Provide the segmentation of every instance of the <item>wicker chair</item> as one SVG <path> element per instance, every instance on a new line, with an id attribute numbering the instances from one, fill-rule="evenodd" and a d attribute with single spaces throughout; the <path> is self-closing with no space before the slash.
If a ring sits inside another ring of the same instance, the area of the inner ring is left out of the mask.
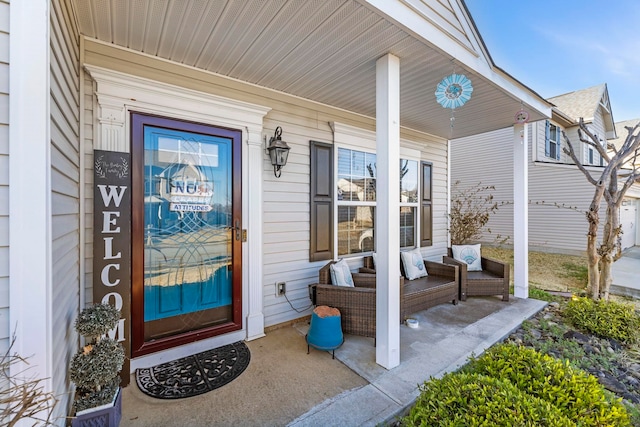
<path id="1" fill-rule="evenodd" d="M 371 273 L 352 273 L 355 287 L 349 287 L 335 286 L 331 284 L 330 266 L 334 260 L 320 269 L 318 284 L 312 287 L 315 294 L 314 303 L 318 305 L 325 305 L 338 308 L 341 312 L 343 332 L 347 333 L 375 338 L 376 328 L 376 294 L 375 289 L 376 275 Z M 410 281 L 400 276 L 401 297 L 400 302 L 400 323 L 411 314 L 445 302 L 457 303 L 458 288 L 456 267 L 434 262 L 424 261 L 430 276 Z"/>
<path id="2" fill-rule="evenodd" d="M 509 301 L 510 268 L 509 264 L 485 257 L 481 257 L 482 271 L 468 271 L 466 263 L 454 259 L 452 253 L 452 249 L 448 247 L 448 256 L 443 257 L 443 263 L 459 266 L 459 299 L 464 302 L 468 296 L 482 296 L 501 295 L 503 301 Z"/>
<path id="3" fill-rule="evenodd" d="M 376 284 L 376 278 L 375 274 L 353 273 L 354 287 L 333 286 L 331 279 L 330 266 L 336 262 L 331 261 L 320 269 L 318 284 L 313 286 L 313 294 L 312 301 L 317 305 L 324 305 L 337 308 L 341 311 L 342 328 L 344 333 L 352 334 L 375 338 L 376 300 L 375 288 Z"/>

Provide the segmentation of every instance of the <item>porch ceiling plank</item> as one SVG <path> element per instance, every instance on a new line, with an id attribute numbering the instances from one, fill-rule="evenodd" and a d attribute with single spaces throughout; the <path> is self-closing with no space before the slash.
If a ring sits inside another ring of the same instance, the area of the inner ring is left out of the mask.
<path id="1" fill-rule="evenodd" d="M 280 64 L 286 63 L 286 58 L 325 21 L 339 5 L 337 1 L 315 2 L 308 2 L 305 8 L 301 0 L 294 1 L 290 0 L 282 7 L 269 23 L 262 36 L 267 38 L 264 42 L 254 44 L 230 71 L 231 74 L 240 75 L 243 79 L 261 85 L 262 76 L 267 75 L 269 71 L 280 66 Z"/>
<path id="2" fill-rule="evenodd" d="M 202 47 L 210 40 L 213 28 L 210 23 L 217 22 L 224 5 L 219 2 L 209 2 L 198 17 L 197 19 L 198 25 L 194 26 L 188 41 L 184 46 L 177 45 L 173 46 L 176 51 L 172 56 L 177 61 L 187 64 L 192 65 L 196 62 L 198 58 L 203 52 Z M 191 25 L 187 19 L 185 26 Z"/>
<path id="3" fill-rule="evenodd" d="M 96 38 L 95 31 L 96 33 L 95 26 L 93 20 L 92 6 L 92 2 L 74 2 L 74 8 L 76 12 L 76 15 L 80 29 L 79 31 L 86 36 Z"/>
<path id="4" fill-rule="evenodd" d="M 441 107 L 436 101 L 434 93 L 438 82 L 453 71 L 451 57 L 464 53 L 466 62 L 456 59 L 455 71 L 472 79 L 474 90 L 471 100 L 455 112 L 455 134 L 459 137 L 510 126 L 523 98 L 533 121 L 547 114 L 545 101 L 489 62 L 469 18 L 458 0 L 401 0 L 394 6 L 374 0 L 182 0 L 178 1 L 164 0 L 72 0 L 81 35 L 181 64 L 350 111 L 371 118 L 375 118 L 375 60 L 390 52 L 401 59 L 400 76 L 401 126 L 446 138 L 450 136 L 450 111 Z"/>
<path id="5" fill-rule="evenodd" d="M 193 46 L 192 42 L 198 29 L 203 25 L 203 19 L 208 16 L 207 11 L 207 4 L 200 2 L 189 2 L 184 13 L 181 18 L 181 22 L 177 27 L 173 27 L 173 31 L 168 31 L 166 34 L 167 37 L 174 37 L 175 41 L 170 52 L 170 59 L 179 63 L 185 63 L 184 58 L 189 53 Z M 208 26 L 211 22 L 206 22 L 204 25 Z"/>
<path id="6" fill-rule="evenodd" d="M 316 58 L 313 64 L 314 66 L 309 73 L 301 75 L 292 83 L 282 88 L 286 93 L 300 93 L 303 97 L 312 97 L 326 86 L 341 79 L 363 64 L 375 61 L 381 54 L 380 44 L 392 45 L 406 36 L 382 21 L 378 22 L 353 38 L 344 42 L 339 50 L 332 54 L 323 58 Z"/>
<path id="7" fill-rule="evenodd" d="M 282 59 L 280 66 L 277 71 L 271 70 L 265 75 L 259 83 L 269 87 L 292 84 L 291 77 L 296 73 L 304 74 L 315 68 L 315 58 L 320 57 L 328 57 L 341 49 L 344 40 L 349 40 L 362 33 L 381 19 L 372 14 L 354 2 L 346 2 L 307 37 L 298 44 L 295 51 L 290 52 L 288 56 Z"/>
<path id="8" fill-rule="evenodd" d="M 208 40 L 202 48 L 196 60 L 193 65 L 199 68 L 225 75 L 224 67 L 232 67 L 254 42 L 256 36 L 255 32 L 258 28 L 262 28 L 268 21 L 273 11 L 278 6 L 268 2 L 263 7 L 259 7 L 253 2 L 219 2 L 225 5 L 221 13 L 211 25 L 211 32 Z"/>
<path id="9" fill-rule="evenodd" d="M 168 6 L 163 15 L 153 16 L 157 21 L 154 22 L 155 28 L 161 31 L 149 32 L 147 34 L 149 40 L 144 46 L 149 46 L 149 50 L 144 50 L 145 53 L 167 59 L 170 59 L 175 43 L 177 42 L 176 31 L 180 26 L 186 11 L 182 4 L 171 2 Z M 137 27 L 138 32 L 143 28 Z M 156 45 L 155 49 L 151 46 Z M 160 10 L 159 8 L 154 10 Z"/>
<path id="10" fill-rule="evenodd" d="M 144 42 L 142 48 L 143 51 L 151 55 L 157 55 L 159 50 L 163 31 L 167 31 L 166 23 L 168 19 L 167 17 L 170 13 L 171 3 L 167 0 L 161 1 L 153 2 L 149 10 L 150 18 L 146 21 Z"/>

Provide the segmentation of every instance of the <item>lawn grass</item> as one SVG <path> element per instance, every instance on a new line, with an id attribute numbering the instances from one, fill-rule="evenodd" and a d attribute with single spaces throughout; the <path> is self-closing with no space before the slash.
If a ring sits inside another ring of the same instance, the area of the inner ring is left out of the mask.
<path id="1" fill-rule="evenodd" d="M 529 251 L 529 286 L 538 289 L 548 291 L 570 292 L 578 294 L 586 291 L 586 287 L 588 282 L 587 275 L 587 261 L 586 257 L 560 254 L 555 254 Z M 493 247 L 483 246 L 482 251 L 483 256 L 490 258 L 494 258 L 504 262 L 509 262 L 513 271 L 513 250 Z M 511 281 L 513 284 L 513 274 L 511 274 Z"/>
<path id="2" fill-rule="evenodd" d="M 587 261 L 586 256 L 579 256 L 529 251 L 529 296 L 538 299 L 548 300 L 549 296 L 540 291 L 570 292 L 576 295 L 584 295 L 587 291 L 588 278 Z M 493 258 L 504 262 L 508 262 L 511 266 L 511 286 L 513 286 L 513 250 L 486 246 L 482 246 L 482 255 L 489 258 Z M 622 296 L 610 295 L 610 299 L 620 302 L 625 302 L 633 304 L 640 311 L 640 300 Z"/>

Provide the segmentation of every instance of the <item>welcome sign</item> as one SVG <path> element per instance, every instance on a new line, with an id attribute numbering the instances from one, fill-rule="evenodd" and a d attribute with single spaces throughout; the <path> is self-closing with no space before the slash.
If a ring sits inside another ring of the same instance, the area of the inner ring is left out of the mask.
<path id="1" fill-rule="evenodd" d="M 129 381 L 129 360 L 131 352 L 130 325 L 131 254 L 131 186 L 130 153 L 94 150 L 94 167 L 93 278 L 93 301 L 112 304 L 121 311 L 121 318 L 116 328 L 109 332 L 109 336 L 122 344 L 125 350 L 125 361 L 121 374 L 121 385 L 127 385 Z"/>

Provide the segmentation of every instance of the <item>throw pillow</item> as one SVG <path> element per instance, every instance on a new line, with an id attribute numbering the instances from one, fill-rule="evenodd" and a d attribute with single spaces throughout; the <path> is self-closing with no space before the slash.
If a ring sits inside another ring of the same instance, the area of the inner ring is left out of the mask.
<path id="1" fill-rule="evenodd" d="M 331 278 L 333 284 L 339 286 L 354 287 L 354 283 L 349 266 L 346 260 L 342 259 L 337 262 L 333 264 L 331 264 L 330 269 Z"/>
<path id="2" fill-rule="evenodd" d="M 422 277 L 427 276 L 427 272 L 422 255 L 419 248 L 409 251 L 405 252 L 401 252 L 401 257 L 406 277 L 409 280 L 413 280 Z"/>
<path id="3" fill-rule="evenodd" d="M 459 261 L 466 263 L 468 271 L 482 271 L 481 256 L 481 247 L 480 243 L 475 245 L 452 245 L 453 258 Z"/>

